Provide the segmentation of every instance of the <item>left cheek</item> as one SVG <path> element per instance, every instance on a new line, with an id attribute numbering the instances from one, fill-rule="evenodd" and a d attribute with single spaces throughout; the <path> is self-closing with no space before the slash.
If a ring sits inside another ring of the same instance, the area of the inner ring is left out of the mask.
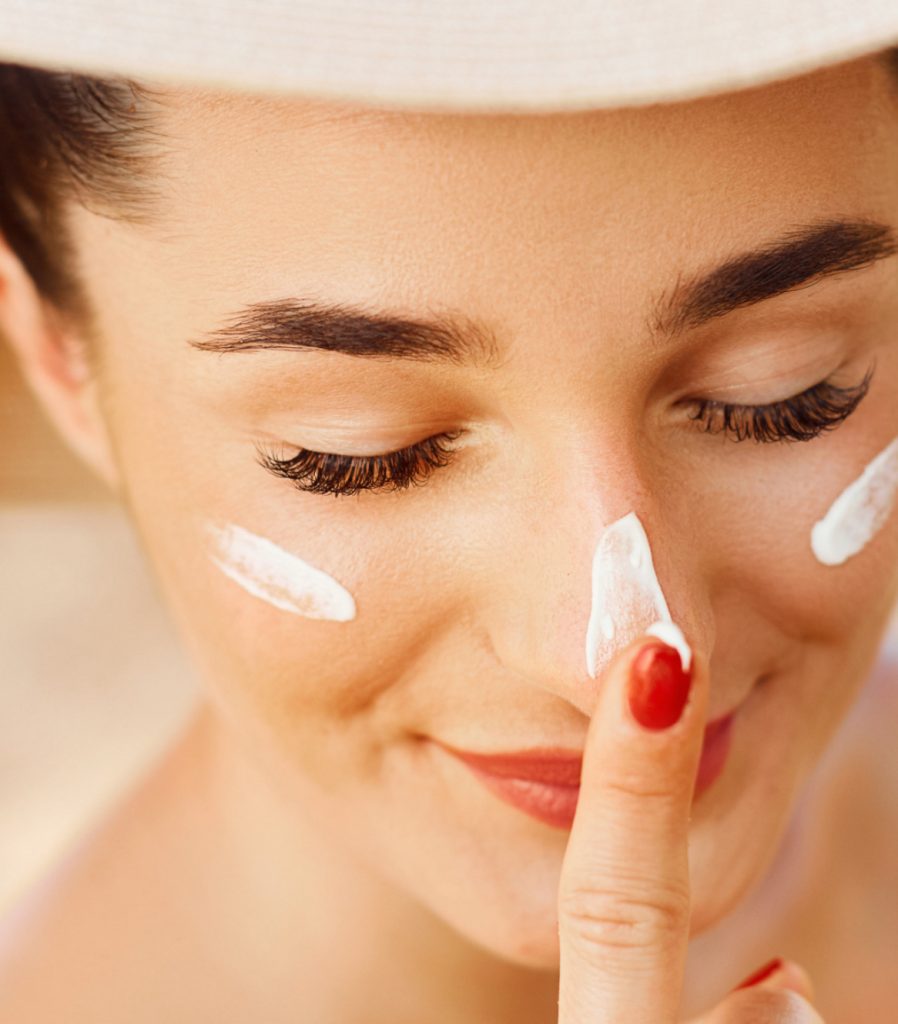
<path id="1" fill-rule="evenodd" d="M 873 634 L 895 598 L 898 570 L 898 514 L 893 510 L 863 548 L 840 565 L 823 565 L 812 549 L 811 538 L 814 524 L 824 517 L 843 481 L 826 478 L 782 480 L 772 476 L 741 494 L 741 515 L 732 507 L 726 518 L 741 525 L 742 537 L 737 549 L 740 566 L 729 565 L 729 576 L 738 575 L 743 594 L 785 640 L 821 646 L 832 651 L 842 645 L 850 646 L 870 633 L 871 622 L 876 624 Z"/>
<path id="2" fill-rule="evenodd" d="M 821 565 L 811 548 L 811 530 L 848 481 L 835 479 L 833 473 L 811 475 L 801 466 L 812 452 L 805 448 L 797 452 L 790 472 L 782 473 L 780 460 L 758 451 L 757 473 L 740 475 L 709 519 L 705 540 L 716 545 L 715 604 L 720 610 L 721 663 L 730 670 L 740 643 L 752 671 L 773 669 L 776 677 L 758 691 L 757 699 L 764 702 L 764 720 L 790 736 L 796 757 L 812 759 L 819 752 L 856 694 L 871 663 L 898 589 L 898 515 L 893 514 L 863 549 L 839 566 Z"/>
<path id="3" fill-rule="evenodd" d="M 858 644 L 874 644 L 894 603 L 898 581 L 898 516 L 890 498 L 885 501 L 875 523 L 871 517 L 863 529 L 857 529 L 853 516 L 834 516 L 845 493 L 841 493 L 831 505 L 816 509 L 807 528 L 801 571 L 809 590 L 817 595 L 810 603 L 822 640 L 854 647 Z M 830 551 L 841 549 L 843 560 L 834 565 L 826 563 L 827 547 Z M 820 543 L 821 527 L 827 528 L 827 546 Z M 867 500 L 861 495 L 859 509 Z"/>
<path id="4" fill-rule="evenodd" d="M 778 775 L 781 766 L 791 759 L 796 779 L 801 780 L 811 775 L 851 709 L 872 667 L 881 623 L 872 619 L 848 640 L 837 646 L 806 646 L 801 649 L 797 663 L 780 677 L 771 681 L 771 702 L 765 709 L 765 730 L 772 729 L 781 736 L 782 756 L 774 762 L 772 773 Z M 771 735 L 768 740 L 774 744 L 778 741 Z"/>
<path id="5" fill-rule="evenodd" d="M 779 690 L 778 727 L 789 734 L 805 770 L 810 770 L 827 745 L 856 698 L 872 666 L 895 599 L 898 576 L 893 568 L 898 562 L 898 523 L 891 519 L 869 546 L 841 566 L 822 566 L 810 551 L 807 528 L 794 538 L 803 548 L 784 587 L 778 588 L 772 604 L 785 640 L 785 668 L 779 685 L 775 679 L 771 685 Z M 783 567 L 780 576 L 788 575 Z"/>

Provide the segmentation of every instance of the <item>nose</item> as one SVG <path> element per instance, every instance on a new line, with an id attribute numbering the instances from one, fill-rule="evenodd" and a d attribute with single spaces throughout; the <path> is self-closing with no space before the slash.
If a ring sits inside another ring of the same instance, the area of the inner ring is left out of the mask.
<path id="1" fill-rule="evenodd" d="M 507 567 L 492 578 L 505 580 L 490 618 L 492 647 L 504 666 L 529 683 L 553 692 L 591 716 L 603 672 L 614 655 L 657 622 L 672 622 L 681 629 L 690 648 L 710 653 L 713 629 L 700 575 L 700 562 L 694 555 L 695 521 L 682 521 L 675 507 L 658 499 L 638 480 L 619 482 L 616 487 L 593 488 L 567 504 L 555 502 L 528 503 L 529 515 L 517 524 L 523 535 L 506 534 L 499 546 Z"/>
<path id="2" fill-rule="evenodd" d="M 607 527 L 598 542 L 593 555 L 591 577 L 591 611 L 586 633 L 585 656 L 588 674 L 595 679 L 613 658 L 617 650 L 647 632 L 662 636 L 679 650 L 683 664 L 688 667 L 692 652 L 673 620 L 662 588 L 656 574 L 651 549 L 643 524 L 635 512 L 630 512 Z"/>

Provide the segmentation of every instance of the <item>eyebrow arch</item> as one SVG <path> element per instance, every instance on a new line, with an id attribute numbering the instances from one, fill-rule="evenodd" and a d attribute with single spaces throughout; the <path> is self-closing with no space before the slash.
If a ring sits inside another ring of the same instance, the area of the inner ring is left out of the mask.
<path id="1" fill-rule="evenodd" d="M 729 259 L 702 275 L 688 279 L 681 276 L 670 290 L 658 300 L 648 322 L 653 334 L 673 336 L 735 310 L 814 283 L 826 277 L 863 268 L 898 252 L 898 239 L 889 225 L 866 219 L 844 220 L 831 219 L 802 226 L 767 244 Z"/>
<path id="2" fill-rule="evenodd" d="M 497 366 L 501 349 L 494 335 L 483 323 L 458 314 L 435 314 L 423 319 L 378 311 L 373 312 L 350 304 L 329 304 L 288 298 L 251 304 L 234 314 L 224 326 L 188 343 L 201 350 L 219 352 L 282 349 L 315 349 L 368 358 L 402 359 L 481 366 Z"/>
<path id="3" fill-rule="evenodd" d="M 350 304 L 332 304 L 288 298 L 250 304 L 233 314 L 223 326 L 187 343 L 200 350 L 216 352 L 317 349 L 366 358 L 397 359 L 492 367 L 500 365 L 500 347 L 494 334 L 483 322 L 457 314 L 435 314 L 424 319 L 368 309 Z M 671 336 L 747 306 L 831 276 L 862 268 L 898 252 L 898 239 L 890 226 L 870 220 L 827 220 L 800 227 L 763 246 L 735 256 L 699 276 L 687 279 L 680 275 L 674 286 L 655 303 L 648 324 L 653 334 Z"/>

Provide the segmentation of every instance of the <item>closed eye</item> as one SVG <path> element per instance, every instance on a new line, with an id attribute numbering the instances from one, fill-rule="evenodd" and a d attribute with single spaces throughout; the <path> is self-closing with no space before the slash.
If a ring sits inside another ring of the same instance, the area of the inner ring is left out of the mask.
<path id="1" fill-rule="evenodd" d="M 441 433 L 396 451 L 370 456 L 352 456 L 301 449 L 289 458 L 281 458 L 262 446 L 257 446 L 259 464 L 271 473 L 289 480 L 300 490 L 318 494 L 351 495 L 364 490 L 395 491 L 423 484 L 435 469 L 448 465 L 455 453 L 449 445 L 464 432 L 457 430 Z M 853 413 L 868 392 L 875 368 L 874 362 L 859 384 L 841 388 L 826 379 L 796 395 L 778 402 L 760 405 L 741 405 L 706 399 L 695 400 L 695 412 L 689 417 L 707 433 L 726 433 L 736 441 L 753 440 L 759 443 L 811 440 L 841 424 Z"/>
<path id="2" fill-rule="evenodd" d="M 707 433 L 727 433 L 736 441 L 751 439 L 759 443 L 787 441 L 809 441 L 841 424 L 853 413 L 868 391 L 875 367 L 875 361 L 860 382 L 851 387 L 838 387 L 826 379 L 798 394 L 782 401 L 763 405 L 743 405 L 724 403 L 706 399 L 697 400 L 695 413 L 689 419 L 699 422 Z"/>
<path id="3" fill-rule="evenodd" d="M 291 480 L 300 490 L 320 494 L 349 495 L 364 490 L 399 490 L 423 483 L 434 470 L 448 464 L 455 452 L 446 446 L 464 432 L 459 430 L 439 434 L 396 451 L 370 456 L 351 456 L 300 449 L 295 455 L 287 459 L 279 458 L 262 447 L 257 447 L 260 464 L 274 474 Z"/>

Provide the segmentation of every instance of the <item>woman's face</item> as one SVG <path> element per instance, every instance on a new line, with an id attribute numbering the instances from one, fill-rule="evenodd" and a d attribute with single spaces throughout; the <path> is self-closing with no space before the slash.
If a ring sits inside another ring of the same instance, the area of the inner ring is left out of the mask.
<path id="1" fill-rule="evenodd" d="M 99 314 L 104 406 L 125 500 L 227 730 L 268 766 L 292 814 L 326 828 L 459 932 L 510 960 L 547 967 L 557 962 L 556 891 L 567 834 L 500 801 L 433 740 L 482 753 L 557 746 L 581 751 L 598 687 L 583 659 L 594 547 L 607 525 L 633 511 L 645 526 L 672 617 L 712 665 L 711 719 L 739 707 L 725 772 L 695 800 L 690 848 L 696 931 L 724 916 L 770 863 L 796 793 L 864 680 L 897 588 L 898 523 L 889 520 L 863 551 L 840 566 L 822 566 L 810 548 L 810 529 L 864 466 L 898 434 L 898 275 L 883 232 L 834 231 L 777 260 L 772 250 L 829 221 L 898 223 L 898 107 L 885 71 L 868 59 L 748 92 L 672 105 L 560 115 L 440 115 L 178 90 L 168 93 L 164 220 L 154 230 L 119 224 L 79 209 L 73 218 L 85 278 Z M 411 333 L 368 331 L 380 354 L 349 354 L 283 342 L 210 352 L 189 344 L 235 322 L 246 305 L 295 301 L 417 319 L 453 318 L 469 345 L 452 359 L 385 350 Z M 273 606 L 230 579 L 210 557 L 208 523 L 239 525 L 337 579 L 356 601 L 352 620 L 315 619 Z M 260 449 L 285 459 L 301 448 L 359 458 L 394 451 L 445 433 L 448 459 L 413 486 L 336 495 L 306 491 L 260 464 Z M 845 421 L 809 441 L 739 439 L 703 400 L 740 406 L 773 404 L 827 380 L 840 387 L 856 386 L 874 366 L 869 392 Z M 733 265 L 699 290 L 690 286 L 724 262 L 766 249 L 765 265 Z"/>

